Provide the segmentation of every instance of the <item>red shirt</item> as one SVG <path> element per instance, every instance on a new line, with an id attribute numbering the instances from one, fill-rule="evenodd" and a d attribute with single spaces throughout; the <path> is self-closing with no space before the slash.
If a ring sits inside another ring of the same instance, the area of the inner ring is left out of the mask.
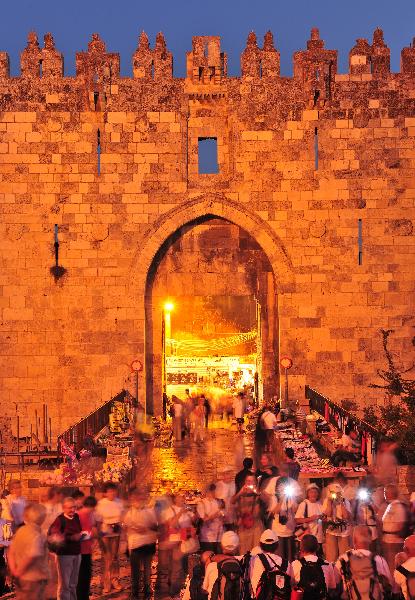
<path id="1" fill-rule="evenodd" d="M 96 524 L 93 512 L 81 508 L 78 512 L 79 517 L 82 529 L 82 531 L 86 531 L 90 533 L 92 529 Z M 92 554 L 93 546 L 93 539 L 81 541 L 81 554 Z"/>

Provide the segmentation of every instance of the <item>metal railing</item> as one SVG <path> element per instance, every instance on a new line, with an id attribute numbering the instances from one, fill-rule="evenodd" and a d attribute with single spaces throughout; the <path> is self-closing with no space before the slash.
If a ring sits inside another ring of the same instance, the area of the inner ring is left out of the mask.
<path id="1" fill-rule="evenodd" d="M 62 439 L 69 445 L 74 444 L 75 452 L 79 452 L 82 448 L 82 444 L 88 431 L 91 431 L 94 436 L 98 434 L 109 422 L 109 416 L 111 412 L 111 407 L 114 402 L 123 402 L 127 394 L 126 390 L 123 390 L 110 400 L 95 410 L 61 434 L 58 438 L 58 449 L 60 446 L 60 439 Z"/>
<path id="2" fill-rule="evenodd" d="M 363 457 L 365 464 L 371 461 L 375 456 L 378 443 L 383 434 L 380 431 L 365 421 L 359 418 L 354 414 L 346 410 L 338 404 L 327 398 L 313 389 L 306 385 L 305 388 L 305 397 L 309 400 L 310 408 L 320 414 L 328 422 L 334 427 L 344 432 L 348 426 L 357 430 L 361 435 L 366 437 L 368 442 L 362 452 Z"/>
<path id="3" fill-rule="evenodd" d="M 354 423 L 360 430 L 365 431 L 375 438 L 381 437 L 379 430 L 375 428 L 364 420 L 360 419 L 354 414 L 346 410 L 338 404 L 327 398 L 308 386 L 305 386 L 305 396 L 310 402 L 310 408 L 325 417 L 327 416 L 326 405 L 329 410 L 329 422 L 334 426 L 338 427 L 340 418 L 342 427 L 339 428 L 343 429 L 348 422 Z"/>

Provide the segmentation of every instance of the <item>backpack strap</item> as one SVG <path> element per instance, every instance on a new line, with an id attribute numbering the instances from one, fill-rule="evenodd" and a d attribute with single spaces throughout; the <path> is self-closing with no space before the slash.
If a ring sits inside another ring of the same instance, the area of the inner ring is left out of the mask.
<path id="1" fill-rule="evenodd" d="M 303 518 L 308 518 L 309 514 L 308 516 L 308 503 L 307 498 L 305 501 L 304 516 Z"/>
<path id="2" fill-rule="evenodd" d="M 395 570 L 399 572 L 407 579 L 412 573 L 401 565 L 399 566 L 397 566 Z"/>
<path id="3" fill-rule="evenodd" d="M 257 555 L 261 562 L 263 566 L 265 571 L 268 572 L 270 571 L 272 567 L 271 566 L 268 561 L 265 555 L 266 554 L 261 553 Z"/>

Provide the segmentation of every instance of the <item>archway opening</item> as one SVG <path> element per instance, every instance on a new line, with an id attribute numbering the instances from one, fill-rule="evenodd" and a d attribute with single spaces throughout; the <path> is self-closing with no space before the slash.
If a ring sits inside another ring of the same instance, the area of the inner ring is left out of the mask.
<path id="1" fill-rule="evenodd" d="M 241 389 L 251 391 L 254 402 L 259 403 L 278 394 L 278 334 L 277 301 L 273 269 L 263 249 L 247 231 L 230 221 L 214 215 L 205 215 L 184 225 L 167 238 L 156 253 L 148 273 L 145 298 L 146 339 L 145 346 L 147 405 L 150 413 L 161 414 L 163 393 L 184 397 L 187 388 L 191 394 L 206 393 L 218 414 L 228 411 L 234 393 Z"/>

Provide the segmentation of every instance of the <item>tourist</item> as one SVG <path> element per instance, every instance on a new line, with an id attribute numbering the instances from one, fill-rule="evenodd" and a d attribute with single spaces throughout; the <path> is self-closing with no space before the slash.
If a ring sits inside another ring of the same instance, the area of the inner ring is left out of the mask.
<path id="1" fill-rule="evenodd" d="M 381 440 L 378 446 L 375 458 L 374 468 L 374 472 L 380 484 L 384 486 L 391 483 L 396 483 L 397 479 L 397 469 L 398 463 L 396 453 L 398 447 L 396 443 L 390 440 Z"/>
<path id="2" fill-rule="evenodd" d="M 62 513 L 63 507 L 62 508 L 63 493 L 61 489 L 55 486 L 51 486 L 47 491 L 45 499 L 42 503 L 46 510 L 46 516 L 42 526 L 42 530 L 45 535 L 47 535 L 50 527 L 57 517 Z M 57 565 L 54 553 L 49 553 L 49 577 L 45 594 L 47 599 L 50 600 L 56 599 L 57 594 L 58 578 Z"/>
<path id="3" fill-rule="evenodd" d="M 341 575 L 343 586 L 343 598 L 376 598 L 383 599 L 386 593 L 391 592 L 392 584 L 391 572 L 386 561 L 383 557 L 372 554 L 370 550 L 370 545 L 372 541 L 372 535 L 369 528 L 365 525 L 357 525 L 353 531 L 353 549 L 346 552 L 339 557 L 336 563 L 336 569 Z"/>
<path id="4" fill-rule="evenodd" d="M 203 400 L 203 404 L 205 411 L 205 427 L 207 430 L 211 412 L 211 405 L 209 401 L 206 396 L 203 394 L 199 397 Z"/>
<path id="5" fill-rule="evenodd" d="M 232 499 L 236 492 L 236 488 L 233 474 L 234 470 L 229 466 L 224 466 L 220 472 L 220 478 L 216 484 L 216 490 L 215 495 L 217 499 L 222 500 L 224 507 L 224 526 L 225 530 L 230 530 L 235 528 L 235 511 L 234 506 L 232 503 Z"/>
<path id="6" fill-rule="evenodd" d="M 321 489 L 314 483 L 310 483 L 306 489 L 306 499 L 299 504 L 295 515 L 296 527 L 297 525 L 296 534 L 300 540 L 305 535 L 310 534 L 316 538 L 319 544 L 318 553 L 322 557 L 322 546 L 324 539 L 322 515 L 323 511 L 323 506 L 320 500 L 321 494 Z"/>
<path id="7" fill-rule="evenodd" d="M 400 565 L 398 564 L 394 572 L 394 580 L 396 585 L 402 593 L 405 600 L 412 600 L 415 596 L 415 535 L 411 535 L 404 540 L 404 551 L 405 555 L 404 559 Z"/>
<path id="8" fill-rule="evenodd" d="M 240 544 L 240 551 L 242 555 L 249 551 L 259 543 L 259 539 L 263 530 L 263 526 L 261 518 L 261 511 L 260 498 L 256 479 L 254 475 L 247 475 L 243 486 L 235 495 L 232 499 L 232 503 L 235 507 L 236 513 L 236 519 Z"/>
<path id="9" fill-rule="evenodd" d="M 292 479 L 297 481 L 301 470 L 301 465 L 295 460 L 295 456 L 294 449 L 290 447 L 286 447 L 284 453 L 285 451 L 285 464 L 287 468 L 288 476 Z"/>
<path id="10" fill-rule="evenodd" d="M 320 548 L 320 544 L 317 538 L 311 534 L 305 534 L 301 541 L 300 548 L 300 558 L 292 562 L 292 570 L 296 588 L 302 591 L 302 600 L 314 600 L 317 598 L 339 598 L 339 579 L 332 564 L 327 562 L 321 557 Z"/>
<path id="11" fill-rule="evenodd" d="M 296 496 L 296 489 L 292 484 L 292 479 L 283 476 L 279 478 L 276 485 L 275 496 L 272 497 L 269 507 L 269 512 L 272 517 L 272 529 L 277 535 L 279 540 L 278 551 L 281 557 L 291 562 L 295 554 L 295 534 L 296 524 L 295 517 L 298 507 Z"/>
<path id="12" fill-rule="evenodd" d="M 70 496 L 74 499 L 76 511 L 79 511 L 82 507 L 84 502 L 85 496 L 84 492 L 80 491 L 82 490 L 76 489 Z"/>
<path id="13" fill-rule="evenodd" d="M 351 506 L 349 500 L 344 497 L 342 487 L 337 483 L 333 483 L 328 488 L 328 492 L 323 504 L 323 515 L 326 525 L 326 557 L 329 562 L 335 562 L 339 555 L 343 554 L 349 548 L 351 528 L 350 529 L 351 515 Z"/>
<path id="14" fill-rule="evenodd" d="M 98 501 L 96 512 L 96 517 L 99 524 L 100 538 L 103 563 L 103 574 L 102 576 L 104 593 L 108 593 L 112 590 L 118 591 L 122 588 L 119 582 L 119 551 L 120 537 L 122 529 L 121 525 L 123 516 L 123 503 L 118 497 L 118 489 L 115 483 L 110 482 L 104 485 L 104 491 L 105 497 Z"/>
<path id="15" fill-rule="evenodd" d="M 272 452 L 274 443 L 274 429 L 277 423 L 277 418 L 272 410 L 271 406 L 267 405 L 264 410 L 259 420 L 260 426 L 265 435 L 265 446 L 264 448 L 265 452 Z"/>
<path id="16" fill-rule="evenodd" d="M 202 443 L 204 440 L 205 431 L 204 433 L 205 425 L 205 411 L 204 400 L 201 398 L 199 398 L 198 403 L 192 411 L 190 415 L 190 423 L 191 429 L 193 436 L 193 441 L 196 443 Z"/>
<path id="17" fill-rule="evenodd" d="M 271 478 L 279 476 L 279 471 L 277 467 L 273 466 L 271 460 L 270 455 L 266 453 L 262 453 L 259 460 L 259 465 L 255 473 L 255 475 L 258 481 L 258 485 L 260 490 L 262 489 L 266 481 Z"/>
<path id="18" fill-rule="evenodd" d="M 2 502 L 4 511 L 3 518 L 4 518 L 12 523 L 12 529 L 14 533 L 18 528 L 23 525 L 24 521 L 23 516 L 27 502 L 26 498 L 22 494 L 22 486 L 20 480 L 11 479 L 8 485 L 9 493 Z"/>
<path id="19" fill-rule="evenodd" d="M 81 560 L 78 579 L 77 590 L 77 600 L 89 600 L 92 574 L 92 556 L 94 540 L 98 536 L 97 523 L 95 517 L 95 510 L 98 502 L 94 496 L 89 496 L 84 499 L 82 507 L 77 512 L 84 535 L 81 541 Z"/>
<path id="20" fill-rule="evenodd" d="M 219 501 L 215 498 L 216 490 L 216 484 L 210 484 L 206 490 L 205 496 L 197 505 L 197 514 L 201 521 L 199 537 L 201 549 L 203 551 L 209 550 L 216 553 L 219 549 L 219 545 L 223 531 L 224 512 Z"/>
<path id="21" fill-rule="evenodd" d="M 372 497 L 372 491 L 368 486 L 369 481 L 362 481 L 358 488 L 356 495 L 356 498 L 352 506 L 353 523 L 356 525 L 364 525 L 368 526 L 372 536 L 372 541 L 370 547 L 371 552 L 376 552 L 377 548 L 378 533 L 377 508 L 373 502 Z"/>
<path id="22" fill-rule="evenodd" d="M 8 563 L 10 571 L 15 580 L 16 600 L 44 600 L 46 587 L 49 574 L 48 569 L 48 556 L 46 536 L 42 532 L 41 527 L 46 515 L 46 509 L 41 504 L 29 504 L 25 507 L 23 516 L 24 522 L 13 537 L 8 554 Z M 72 600 L 77 600 L 75 595 Z M 66 600 L 63 596 L 61 600 Z"/>
<path id="23" fill-rule="evenodd" d="M 395 555 L 402 550 L 407 529 L 409 512 L 406 507 L 399 498 L 399 490 L 395 484 L 387 484 L 384 489 L 385 499 L 388 504 L 382 518 L 382 553 L 388 564 L 390 571 L 393 573 L 395 564 Z"/>
<path id="24" fill-rule="evenodd" d="M 130 495 L 130 507 L 125 516 L 124 523 L 127 529 L 127 540 L 129 553 L 131 572 L 131 600 L 137 600 L 141 598 L 147 599 L 151 598 L 151 569 L 152 561 L 156 551 L 157 533 L 157 516 L 154 508 L 149 506 L 147 493 L 141 490 L 135 490 Z"/>
<path id="25" fill-rule="evenodd" d="M 236 419 L 238 433 L 243 433 L 244 418 L 245 408 L 245 396 L 244 392 L 239 392 L 233 399 L 233 414 L 235 421 Z"/>
<path id="26" fill-rule="evenodd" d="M 215 556 L 214 552 L 206 551 L 200 555 L 200 564 L 196 564 L 193 569 L 192 576 L 187 578 L 187 582 L 182 599 L 183 600 L 208 600 L 208 593 L 203 587 L 204 580 L 207 567 Z"/>
<path id="27" fill-rule="evenodd" d="M 243 459 L 243 468 L 236 474 L 235 479 L 236 492 L 238 492 L 244 484 L 247 475 L 254 475 L 253 468 L 254 461 L 251 457 L 247 457 Z"/>
<path id="28" fill-rule="evenodd" d="M 203 585 L 203 589 L 208 592 L 208 599 L 211 600 L 212 593 L 215 585 L 218 580 L 219 570 L 223 561 L 229 561 L 228 564 L 233 562 L 236 571 L 232 575 L 233 581 L 238 591 L 240 591 L 242 571 L 238 560 L 230 561 L 229 558 L 237 556 L 239 545 L 239 540 L 238 536 L 235 532 L 229 531 L 222 534 L 220 540 L 220 544 L 218 544 L 218 553 L 214 556 L 212 556 L 206 567 Z M 236 600 L 240 594 L 236 592 L 232 597 Z"/>
<path id="29" fill-rule="evenodd" d="M 79 517 L 76 513 L 74 500 L 70 497 L 63 499 L 63 512 L 55 519 L 50 528 L 48 534 L 49 547 L 56 553 L 56 560 L 58 575 L 58 589 L 57 596 L 58 600 L 77 600 L 76 591 L 78 580 L 79 569 L 81 560 L 81 547 L 82 529 Z"/>
<path id="30" fill-rule="evenodd" d="M 275 598 L 289 598 L 293 574 L 291 566 L 288 560 L 284 559 L 277 553 L 279 542 L 278 537 L 274 531 L 268 529 L 263 532 L 260 538 L 260 545 L 259 552 L 251 558 L 250 573 L 251 587 L 255 597 L 257 597 L 262 589 L 275 584 L 278 588 L 279 595 L 275 594 L 268 597 Z M 268 573 L 273 572 L 278 574 L 274 577 L 269 577 Z"/>
<path id="31" fill-rule="evenodd" d="M 10 539 L 12 534 L 11 527 L 11 522 L 7 520 L 2 518 L 2 514 L 3 508 L 0 503 L 0 596 L 4 594 L 8 591 L 8 587 L 6 584 L 6 570 L 5 551 L 10 544 Z"/>
<path id="32" fill-rule="evenodd" d="M 183 404 L 177 396 L 173 395 L 172 398 L 172 409 L 173 431 L 173 435 L 176 442 L 180 442 L 182 439 L 182 429 L 183 425 L 182 421 L 183 413 Z"/>
<path id="33" fill-rule="evenodd" d="M 185 504 L 185 496 L 179 493 L 171 496 L 171 501 L 166 503 L 160 513 L 159 520 L 161 533 L 159 540 L 158 563 L 158 573 L 157 588 L 162 593 L 174 595 L 180 590 L 184 580 L 184 569 L 185 555 L 182 551 L 182 543 L 191 537 L 196 537 L 196 530 L 193 530 L 193 520 L 195 520 L 195 516 Z"/>
<path id="34" fill-rule="evenodd" d="M 357 454 L 355 445 L 352 438 L 346 433 L 341 432 L 343 431 L 337 431 L 337 437 L 334 441 L 337 448 L 337 450 L 332 454 L 331 459 L 332 464 L 336 467 L 340 467 L 341 463 L 352 462 L 358 462 L 361 457 Z"/>

